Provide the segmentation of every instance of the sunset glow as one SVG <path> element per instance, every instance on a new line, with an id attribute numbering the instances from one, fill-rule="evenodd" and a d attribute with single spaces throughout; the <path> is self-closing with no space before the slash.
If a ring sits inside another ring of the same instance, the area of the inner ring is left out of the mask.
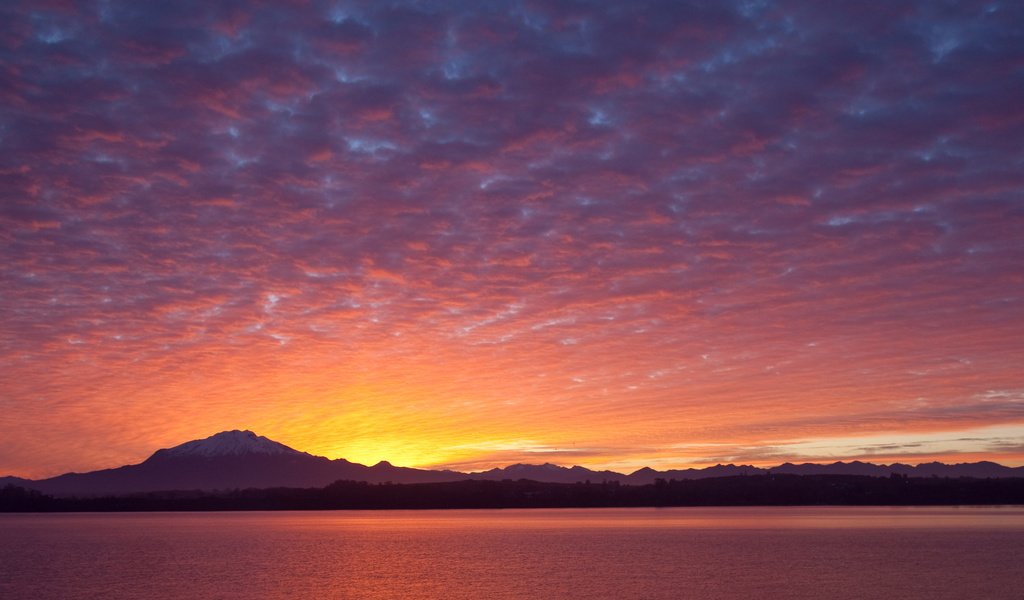
<path id="1" fill-rule="evenodd" d="M 0 475 L 41 477 L 139 462 L 154 450 L 231 429 L 248 429 L 305 452 L 359 462 L 479 470 L 524 461 L 620 470 L 857 459 L 875 462 L 991 461 L 1024 466 L 1024 6 L 1011 2 L 837 4 L 632 2 L 341 3 L 314 1 L 218 8 L 222 3 L 5 2 L 0 15 Z"/>

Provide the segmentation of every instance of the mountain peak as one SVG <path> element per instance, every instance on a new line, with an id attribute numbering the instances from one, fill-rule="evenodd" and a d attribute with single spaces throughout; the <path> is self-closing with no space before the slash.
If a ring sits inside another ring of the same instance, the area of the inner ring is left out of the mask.
<path id="1" fill-rule="evenodd" d="M 558 472 L 569 471 L 569 469 L 550 463 L 545 463 L 541 465 L 531 464 L 517 463 L 508 466 L 503 469 L 498 469 L 499 472 L 520 474 L 527 473 Z"/>
<path id="2" fill-rule="evenodd" d="M 239 456 L 255 454 L 264 455 L 297 455 L 305 454 L 248 430 L 232 430 L 218 433 L 207 438 L 191 441 L 159 452 L 165 456 L 175 457 L 194 456 L 212 457 L 219 456 Z"/>

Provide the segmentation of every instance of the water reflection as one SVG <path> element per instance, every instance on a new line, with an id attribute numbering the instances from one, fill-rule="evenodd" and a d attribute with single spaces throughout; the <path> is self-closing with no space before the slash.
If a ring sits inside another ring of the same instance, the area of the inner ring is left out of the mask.
<path id="1" fill-rule="evenodd" d="M 769 599 L 854 598 L 1019 598 L 1024 538 L 1024 507 L 858 508 L 742 508 L 723 508 L 299 512 L 287 513 L 198 513 L 0 515 L 0 598 L 372 598 L 585 598 L 589 600 L 620 598 L 765 598 Z"/>
<path id="2" fill-rule="evenodd" d="M 462 510 L 409 511 L 342 511 L 305 513 L 297 512 L 275 513 L 275 526 L 319 529 L 330 528 L 390 529 L 507 528 L 577 528 L 738 529 L 812 528 L 817 529 L 852 528 L 862 529 L 923 528 L 1024 528 L 1024 506 L 979 507 L 830 507 L 696 507 L 642 508 Z M 263 513 L 234 513 L 228 517 L 243 520 L 252 518 L 264 523 Z"/>

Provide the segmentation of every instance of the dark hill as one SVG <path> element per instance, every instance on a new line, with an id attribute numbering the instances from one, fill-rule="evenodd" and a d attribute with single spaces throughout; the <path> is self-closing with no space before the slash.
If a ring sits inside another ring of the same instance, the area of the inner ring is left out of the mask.
<path id="1" fill-rule="evenodd" d="M 649 485 L 661 480 L 697 480 L 732 476 L 777 475 L 840 475 L 886 477 L 895 474 L 915 477 L 970 478 L 1003 478 L 1024 477 L 1024 467 L 1010 468 L 990 462 L 956 464 L 930 463 L 914 466 L 900 464 L 878 465 L 856 461 L 827 464 L 785 464 L 769 469 L 745 465 L 716 465 L 708 468 L 659 471 L 645 467 L 627 475 L 610 471 L 597 471 L 578 466 L 564 467 L 548 463 L 541 465 L 519 464 L 478 473 L 427 470 L 394 466 L 384 461 L 370 467 L 342 459 L 333 460 L 299 451 L 249 431 L 221 432 L 210 437 L 159 450 L 142 463 L 85 473 L 71 473 L 36 481 L 13 477 L 0 477 L 0 486 L 11 485 L 58 496 L 105 496 L 171 490 L 228 490 L 252 488 L 309 488 L 322 487 L 339 480 L 400 484 L 431 483 L 471 480 L 484 481 L 527 480 L 545 483 L 614 483 L 635 486 Z"/>

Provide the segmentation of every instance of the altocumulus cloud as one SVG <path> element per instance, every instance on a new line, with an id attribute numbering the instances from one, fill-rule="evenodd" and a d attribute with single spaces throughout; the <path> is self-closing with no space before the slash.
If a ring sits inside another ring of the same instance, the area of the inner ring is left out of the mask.
<path id="1" fill-rule="evenodd" d="M 545 448 L 594 448 L 572 457 L 587 464 L 684 464 L 708 455 L 679 448 L 730 445 L 751 461 L 803 440 L 886 434 L 930 436 L 1022 422 L 1024 226 L 1024 6 L 1015 2 L 792 3 L 788 2 L 445 2 L 304 3 L 6 2 L 0 10 L 0 312 L 0 470 L 31 474 L 107 466 L 221 428 L 245 426 L 313 452 L 422 464 L 478 464 L 468 450 L 523 438 Z M 1004 447 L 1003 460 L 1020 463 L 1021 453 L 1004 432 L 983 450 Z"/>

